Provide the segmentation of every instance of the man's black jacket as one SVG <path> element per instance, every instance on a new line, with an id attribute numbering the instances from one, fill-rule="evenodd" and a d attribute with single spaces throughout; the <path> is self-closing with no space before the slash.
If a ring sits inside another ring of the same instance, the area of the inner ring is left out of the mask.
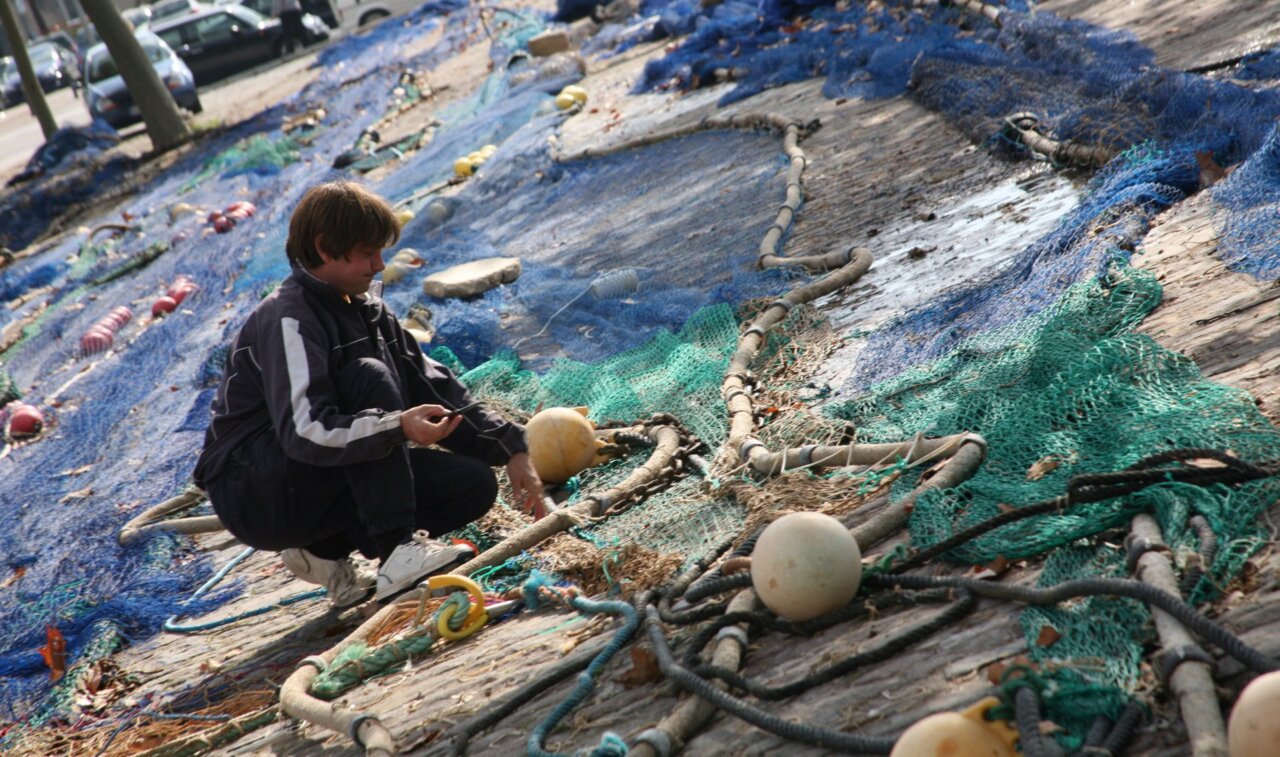
<path id="1" fill-rule="evenodd" d="M 250 314 L 232 346 L 213 410 L 213 416 L 193 478 L 201 487 L 221 473 L 231 452 L 254 435 L 271 428 L 288 458 L 316 466 L 337 466 L 378 459 L 406 441 L 397 410 L 370 408 L 352 414 L 344 413 L 333 379 L 344 366 L 362 358 L 374 358 L 385 364 L 397 380 L 405 407 L 434 403 L 452 409 L 472 404 L 473 399 L 447 368 L 425 357 L 378 297 L 370 294 L 350 300 L 299 267 Z M 499 466 L 526 449 L 522 428 L 483 408 L 468 411 L 459 427 L 440 444 L 446 448 Z"/>

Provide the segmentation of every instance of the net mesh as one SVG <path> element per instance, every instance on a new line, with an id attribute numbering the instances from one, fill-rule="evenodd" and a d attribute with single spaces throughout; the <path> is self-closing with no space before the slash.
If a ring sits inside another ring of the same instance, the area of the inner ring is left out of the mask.
<path id="1" fill-rule="evenodd" d="M 1059 496 L 1073 474 L 1120 470 L 1155 452 L 1187 447 L 1225 449 L 1251 460 L 1275 459 L 1280 452 L 1280 435 L 1257 409 L 1249 394 L 1204 380 L 1192 361 L 1131 330 L 1160 299 L 1160 287 L 1152 275 L 1116 262 L 1104 277 L 1071 286 L 1056 303 L 1032 318 L 964 340 L 943 359 L 919 366 L 834 407 L 831 415 L 853 422 L 867 441 L 889 441 L 920 433 L 939 435 L 972 430 L 990 442 L 985 463 L 971 479 L 954 489 L 930 492 L 917 501 L 909 526 L 913 544 L 925 547 L 1006 510 Z M 1197 545 L 1187 518 L 1198 513 L 1208 520 L 1224 545 L 1189 596 L 1194 603 L 1217 596 L 1267 538 L 1260 517 L 1280 495 L 1280 484 L 1271 479 L 1234 488 L 1161 484 L 1134 495 L 1019 521 L 972 540 L 947 555 L 958 564 L 988 564 L 1001 557 L 1010 560 L 1044 558 L 1043 586 L 1077 578 L 1127 575 L 1121 543 L 1129 521 L 1138 512 L 1153 512 L 1175 554 L 1193 554 Z M 1027 608 L 1022 619 L 1033 658 L 1052 671 L 1061 667 L 1072 696 L 1047 696 L 1048 717 L 1080 735 L 1096 713 L 1117 717 L 1116 707 L 1137 687 L 1144 644 L 1149 641 L 1150 614 L 1140 603 L 1116 598 L 1090 598 L 1051 608 Z M 916 483 L 918 474 L 904 474 L 894 488 L 898 497 Z M 1040 640 L 1042 626 L 1051 626 L 1062 638 L 1049 645 Z M 1097 699 L 1084 698 L 1081 687 L 1096 689 Z"/>
<path id="2" fill-rule="evenodd" d="M 10 306 L 0 310 L 0 327 L 5 329 L 3 367 L 17 389 L 46 414 L 46 433 L 36 441 L 4 449 L 6 472 L 0 507 L 7 524 L 0 545 L 0 719 L 6 728 L 0 747 L 19 749 L 29 728 L 66 712 L 67 692 L 50 685 L 50 672 L 38 652 L 50 624 L 65 637 L 69 668 L 102 654 L 103 627 L 131 639 L 149 638 L 209 574 L 208 561 L 169 549 L 157 551 L 155 539 L 122 548 L 115 538 L 121 525 L 140 510 L 185 489 L 202 441 L 212 394 L 209 368 L 268 285 L 252 279 L 268 258 L 284 260 L 282 226 L 287 226 L 288 209 L 274 200 L 292 204 L 317 178 L 313 162 L 344 151 L 379 112 L 405 68 L 432 67 L 467 39 L 477 25 L 470 11 L 448 22 L 439 47 L 409 57 L 400 53 L 441 22 L 420 14 L 410 23 L 387 24 L 329 49 L 354 52 L 326 69 L 294 98 L 204 139 L 203 144 L 143 184 L 110 216 L 91 219 L 91 229 L 106 222 L 126 227 L 107 233 L 56 237 L 0 270 L 0 291 Z M 16 212 L 22 245 L 41 234 L 66 205 L 115 185 L 114 175 L 70 170 L 50 174 L 5 198 L 0 223 Z M 80 336 L 118 304 L 132 307 L 135 317 L 117 332 L 113 351 L 86 356 L 79 348 Z M 211 234 L 204 215 L 240 198 L 255 202 L 261 211 L 228 234 Z M 180 273 L 201 286 L 173 316 L 152 320 L 143 315 Z M 331 114 L 302 141 L 281 133 L 285 116 L 309 109 L 321 101 Z M 185 609 L 203 613 L 239 590 L 234 587 Z M 27 212 L 28 205 L 74 185 L 75 193 L 47 199 L 58 204 Z M 252 286 L 236 289 L 247 273 Z M 354 74 L 363 86 L 349 86 Z"/>

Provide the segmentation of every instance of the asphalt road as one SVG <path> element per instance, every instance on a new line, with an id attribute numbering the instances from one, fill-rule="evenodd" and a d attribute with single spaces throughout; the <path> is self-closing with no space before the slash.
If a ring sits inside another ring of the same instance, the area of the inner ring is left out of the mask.
<path id="1" fill-rule="evenodd" d="M 23 103 L 0 111 L 0 177 L 6 178 L 20 172 L 35 151 L 45 140 L 38 122 L 31 113 L 27 104 Z M 73 97 L 71 88 L 65 88 L 46 94 L 46 99 L 58 125 L 87 125 L 91 120 L 83 98 Z"/>
<path id="2" fill-rule="evenodd" d="M 310 77 L 309 67 L 320 50 L 343 36 L 346 30 L 337 30 L 327 43 L 315 46 L 282 62 L 272 61 L 232 77 L 198 89 L 204 111 L 195 117 L 180 110 L 189 121 L 234 123 L 255 113 L 296 92 Z M 26 103 L 0 111 L 0 193 L 4 192 L 3 183 L 21 171 L 45 139 L 38 123 Z M 69 87 L 45 95 L 58 126 L 87 126 L 91 119 L 83 98 L 73 96 Z M 120 150 L 139 156 L 151 149 L 143 125 L 139 124 L 123 129 Z"/>

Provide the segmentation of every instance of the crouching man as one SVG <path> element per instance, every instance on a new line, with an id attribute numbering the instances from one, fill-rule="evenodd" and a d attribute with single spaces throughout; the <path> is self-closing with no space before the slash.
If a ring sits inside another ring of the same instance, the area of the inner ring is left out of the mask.
<path id="1" fill-rule="evenodd" d="M 354 550 L 381 561 L 376 578 L 377 598 L 386 599 L 460 560 L 468 550 L 429 538 L 461 527 L 487 513 L 498 492 L 492 466 L 506 464 L 511 484 L 526 508 L 540 515 L 542 486 L 529 460 L 522 428 L 479 406 L 446 368 L 426 357 L 370 287 L 383 266 L 382 250 L 398 242 L 399 227 L 389 203 L 356 184 L 339 181 L 312 187 L 292 214 L 286 248 L 292 274 L 249 315 L 231 348 L 194 477 L 227 529 L 246 545 L 281 552 L 285 566 L 303 580 L 327 586 L 331 603 L 345 607 L 368 596 L 374 577 L 358 574 L 349 558 Z M 422 447 L 438 444 L 450 451 L 409 447 L 411 441 Z"/>

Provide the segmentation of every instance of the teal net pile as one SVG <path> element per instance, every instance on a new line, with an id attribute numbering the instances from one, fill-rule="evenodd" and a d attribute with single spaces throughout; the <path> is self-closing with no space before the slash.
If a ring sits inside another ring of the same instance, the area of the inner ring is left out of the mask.
<path id="1" fill-rule="evenodd" d="M 672 413 L 692 434 L 713 447 L 727 435 L 727 425 L 719 393 L 724 372 L 738 339 L 738 321 L 731 307 L 721 304 L 700 309 L 677 333 L 660 331 L 643 344 L 591 365 L 561 358 L 542 374 L 523 369 L 514 353 L 505 352 L 458 376 L 476 395 L 497 406 L 531 414 L 539 407 L 588 406 L 590 418 L 599 424 L 626 424 L 647 419 L 656 413 Z M 601 549 L 634 543 L 660 553 L 688 559 L 702 554 L 712 545 L 738 532 L 743 522 L 742 508 L 733 502 L 719 500 L 708 505 L 701 478 L 690 475 L 657 495 L 650 496 L 616 516 L 574 531 L 576 537 Z M 647 450 L 641 448 L 622 458 L 579 474 L 565 485 L 567 507 L 587 493 L 603 491 L 622 481 L 648 458 Z M 543 557 L 536 554 L 515 562 L 499 575 L 483 576 L 491 589 L 517 585 L 533 567 L 545 566 Z M 445 348 L 436 348 L 433 357 L 461 367 Z M 485 542 L 494 538 L 473 528 L 463 535 Z"/>
<path id="2" fill-rule="evenodd" d="M 1179 448 L 1230 450 L 1241 458 L 1259 461 L 1280 458 L 1280 437 L 1247 393 L 1207 381 L 1191 360 L 1132 330 L 1160 300 L 1160 287 L 1152 275 L 1116 262 L 1102 278 L 1073 285 L 1053 306 L 1023 321 L 968 338 L 942 359 L 914 368 L 832 408 L 831 415 L 858 424 L 860 439 L 879 441 L 971 431 L 981 434 L 990 442 L 986 460 L 972 479 L 953 489 L 929 492 L 916 503 L 909 526 L 913 545 L 924 548 L 1004 511 L 1059 496 L 1073 475 L 1121 470 L 1152 454 Z M 1073 579 L 1127 574 L 1122 543 L 1133 515 L 1147 511 L 1156 517 L 1175 555 L 1185 559 L 1197 546 L 1188 518 L 1198 513 L 1209 522 L 1221 546 L 1188 597 L 1192 602 L 1214 598 L 1238 575 L 1246 559 L 1267 541 L 1260 517 L 1280 495 L 1280 483 L 1269 479 L 1234 488 L 1166 483 L 1134 494 L 1011 523 L 957 547 L 947 557 L 958 564 L 989 564 L 998 559 L 1043 561 L 1042 586 Z M 1149 641 L 1150 614 L 1140 603 L 1116 598 L 1090 598 L 1050 608 L 1030 608 L 1022 616 L 1032 657 L 1061 680 L 1044 692 L 1048 717 L 1078 736 L 1099 713 L 1115 718 L 1127 695 L 1137 689 L 1143 645 Z M 900 496 L 919 479 L 917 474 L 901 477 L 894 493 Z M 1046 645 L 1041 634 L 1048 625 L 1061 637 Z"/>
<path id="3" fill-rule="evenodd" d="M 698 311 L 677 334 L 661 331 L 644 344 L 591 365 L 566 359 L 556 361 L 550 370 L 540 374 L 521 369 L 518 358 L 508 351 L 459 376 L 477 395 L 529 413 L 539 406 L 588 406 L 593 422 L 628 422 L 641 420 L 657 412 L 670 412 L 698 437 L 714 443 L 725 436 L 726 423 L 719 391 L 728 359 L 737 344 L 738 328 L 731 306 L 718 304 Z"/>
<path id="4" fill-rule="evenodd" d="M 182 191 L 188 191 L 215 175 L 227 180 L 246 173 L 260 176 L 270 176 L 278 173 L 287 166 L 298 161 L 300 145 L 294 139 L 284 135 L 274 139 L 262 134 L 256 134 L 235 144 L 206 161 L 202 169 L 184 185 Z"/>
<path id="5" fill-rule="evenodd" d="M 524 414 L 542 407 L 588 406 L 590 418 L 599 424 L 625 425 L 646 420 L 656 413 L 668 413 L 703 444 L 698 453 L 711 460 L 727 437 L 727 417 L 721 391 L 725 371 L 739 340 L 739 323 L 750 319 L 751 303 L 737 315 L 726 303 L 699 309 L 677 333 L 659 331 L 644 344 L 591 364 L 561 358 L 543 373 L 526 370 L 513 353 L 505 352 L 468 371 L 447 348 L 436 348 L 431 356 L 458 371 L 461 381 L 488 403 Z M 634 546 L 687 564 L 747 530 L 750 509 L 738 493 L 699 471 L 695 471 L 609 517 L 572 529 L 573 537 L 600 550 L 602 561 L 617 548 Z M 798 307 L 790 320 L 774 331 L 752 368 L 761 381 L 783 396 L 802 386 L 809 371 L 825 354 L 820 347 L 833 344 L 831 331 L 812 308 Z M 571 506 L 589 494 L 613 488 L 647 460 L 648 449 L 641 447 L 620 458 L 578 474 L 562 487 L 563 506 Z M 771 443 L 783 446 L 836 436 L 844 424 L 806 414 L 772 423 L 761 435 Z M 563 552 L 564 543 L 541 544 L 499 570 L 478 575 L 490 590 L 504 590 L 519 584 L 532 568 L 549 569 L 551 555 Z M 502 536 L 490 521 L 488 529 L 472 526 L 457 534 L 487 548 Z M 509 528 L 515 512 L 507 511 L 497 519 Z M 755 487 L 743 477 L 731 477 L 740 486 Z M 844 487 L 834 479 L 844 474 L 833 474 L 831 486 Z"/>

